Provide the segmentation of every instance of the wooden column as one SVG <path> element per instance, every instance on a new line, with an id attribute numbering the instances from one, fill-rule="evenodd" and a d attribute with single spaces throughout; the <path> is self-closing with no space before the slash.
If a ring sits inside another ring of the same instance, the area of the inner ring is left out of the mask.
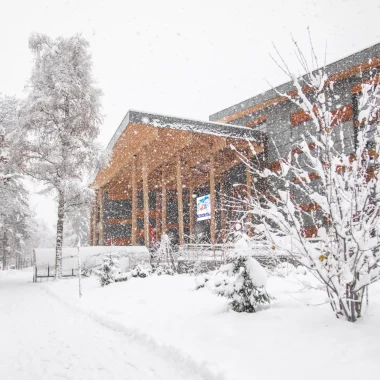
<path id="1" fill-rule="evenodd" d="M 159 191 L 157 191 L 155 192 L 156 200 L 156 208 L 155 213 L 156 227 L 156 239 L 159 240 L 160 238 L 160 216 L 159 193 L 160 195 Z"/>
<path id="2" fill-rule="evenodd" d="M 194 191 L 193 186 L 190 186 L 189 189 L 189 210 L 190 232 L 190 236 L 193 240 L 194 234 L 194 206 L 193 191 Z"/>
<path id="3" fill-rule="evenodd" d="M 131 241 L 132 246 L 136 246 L 137 221 L 137 185 L 136 170 L 137 160 L 136 156 L 133 157 L 132 166 L 132 212 Z"/>
<path id="4" fill-rule="evenodd" d="M 92 227 L 93 233 L 93 244 L 91 245 L 96 246 L 97 244 L 98 222 L 97 217 L 98 219 L 98 192 L 96 192 L 94 201 L 93 212 L 93 223 Z"/>
<path id="5" fill-rule="evenodd" d="M 226 208 L 225 202 L 224 185 L 224 181 L 223 179 L 220 183 L 220 194 L 221 212 L 221 227 L 224 235 L 226 228 L 226 213 L 225 206 Z"/>
<path id="6" fill-rule="evenodd" d="M 247 222 L 250 223 L 252 222 L 252 214 L 250 213 L 251 209 L 251 199 L 250 201 L 251 196 L 252 178 L 249 166 L 247 164 L 246 169 L 246 176 L 247 194 L 247 198 L 248 204 L 247 211 L 248 213 L 247 218 Z M 248 228 L 248 233 L 250 236 L 251 229 L 250 225 Z"/>
<path id="7" fill-rule="evenodd" d="M 99 191 L 99 205 L 100 209 L 99 232 L 99 242 L 100 246 L 104 246 L 105 245 L 104 236 L 104 192 L 102 188 L 100 188 Z"/>
<path id="8" fill-rule="evenodd" d="M 182 186 L 181 165 L 181 158 L 179 153 L 178 152 L 176 159 L 177 184 L 177 194 L 178 210 L 178 214 L 179 236 L 179 244 L 182 245 L 184 244 L 184 235 L 183 214 L 183 205 Z"/>
<path id="9" fill-rule="evenodd" d="M 162 234 L 165 233 L 166 233 L 167 225 L 166 221 L 167 205 L 167 196 L 166 183 L 165 172 L 163 168 L 162 173 L 162 195 L 161 208 L 162 206 L 161 214 Z"/>
<path id="10" fill-rule="evenodd" d="M 146 154 L 147 148 L 146 145 L 143 149 L 142 154 L 142 165 L 143 187 L 143 195 L 144 217 L 144 240 L 145 246 L 149 248 L 149 199 L 148 178 L 147 159 Z"/>
<path id="11" fill-rule="evenodd" d="M 91 209 L 90 220 L 90 226 L 89 243 L 88 241 L 89 246 L 92 246 L 93 244 L 94 239 L 93 236 L 93 219 L 94 215 L 93 208 Z"/>
<path id="12" fill-rule="evenodd" d="M 211 211 L 210 226 L 210 230 L 211 244 L 215 244 L 216 241 L 215 236 L 216 235 L 215 228 L 215 184 L 214 155 L 211 155 L 210 162 L 210 197 Z"/>

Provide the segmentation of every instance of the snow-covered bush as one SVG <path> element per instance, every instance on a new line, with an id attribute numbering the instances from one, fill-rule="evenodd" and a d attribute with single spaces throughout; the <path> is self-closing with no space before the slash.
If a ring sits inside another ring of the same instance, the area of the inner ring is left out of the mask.
<path id="1" fill-rule="evenodd" d="M 162 275 L 174 275 L 176 272 L 174 270 L 172 265 L 168 263 L 162 262 L 160 262 L 156 267 L 154 273 L 159 276 Z"/>
<path id="2" fill-rule="evenodd" d="M 115 277 L 115 282 L 123 282 L 128 281 L 133 277 L 131 271 L 126 272 L 120 273 Z"/>
<path id="3" fill-rule="evenodd" d="M 132 277 L 137 277 L 144 278 L 150 276 L 152 273 L 152 269 L 151 265 L 146 265 L 140 264 L 136 266 L 131 272 Z"/>
<path id="4" fill-rule="evenodd" d="M 300 265 L 301 266 L 297 266 L 297 267 L 290 263 L 286 262 L 283 262 L 279 264 L 273 269 L 273 274 L 282 277 L 286 277 L 291 274 L 297 274 L 306 275 L 307 271 L 305 267 Z"/>
<path id="5" fill-rule="evenodd" d="M 115 282 L 116 279 L 120 273 L 119 256 L 117 253 L 111 253 L 106 255 L 105 255 L 103 259 L 103 262 L 97 272 L 101 286 L 109 285 L 111 283 Z"/>
<path id="6" fill-rule="evenodd" d="M 218 295 L 226 297 L 232 300 L 231 305 L 233 310 L 237 312 L 247 312 L 251 313 L 256 311 L 256 307 L 261 304 L 269 304 L 271 299 L 265 288 L 267 277 L 266 273 L 263 267 L 253 258 L 249 248 L 248 237 L 242 236 L 235 244 L 234 250 L 232 254 L 232 262 L 223 266 L 213 279 L 214 292 Z"/>
<path id="7" fill-rule="evenodd" d="M 197 277 L 196 276 L 195 283 L 195 290 L 197 290 L 205 287 L 206 283 L 209 281 L 212 276 L 212 274 L 210 273 L 206 273 L 201 275 Z"/>
<path id="8" fill-rule="evenodd" d="M 300 135 L 298 140 L 293 143 L 286 157 L 279 157 L 278 168 L 259 170 L 247 162 L 253 174 L 262 177 L 269 185 L 264 194 L 252 183 L 251 196 L 244 201 L 249 204 L 250 216 L 264 224 L 268 240 L 295 258 L 318 278 L 325 287 L 335 315 L 353 322 L 362 316 L 362 304 L 369 285 L 380 279 L 380 159 L 380 87 L 373 72 L 368 73 L 369 77 L 360 86 L 360 92 L 352 98 L 352 103 L 340 107 L 336 102 L 338 95 L 334 93 L 334 83 L 324 68 L 314 70 L 299 79 L 285 67 L 296 91 L 282 95 L 298 107 L 307 122 L 304 135 Z M 343 116 L 349 116 L 354 108 L 354 124 L 348 127 Z M 308 72 L 302 52 L 298 51 L 305 68 Z M 311 237 L 318 239 L 317 244 Z"/>
<path id="9" fill-rule="evenodd" d="M 150 264 L 138 264 L 134 269 L 127 272 L 121 273 L 118 274 L 115 278 L 115 282 L 123 282 L 128 281 L 133 278 L 139 277 L 141 278 L 145 278 L 151 275 L 152 273 L 152 268 Z"/>
<path id="10" fill-rule="evenodd" d="M 82 268 L 81 272 L 81 276 L 85 277 L 89 277 L 92 273 L 92 269 L 86 268 Z"/>

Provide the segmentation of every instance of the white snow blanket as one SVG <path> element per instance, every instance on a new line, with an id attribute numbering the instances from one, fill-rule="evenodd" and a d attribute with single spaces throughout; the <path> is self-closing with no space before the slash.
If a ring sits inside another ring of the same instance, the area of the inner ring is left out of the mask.
<path id="1" fill-rule="evenodd" d="M 134 267 L 136 264 L 149 261 L 150 255 L 148 249 L 144 246 L 91 246 L 89 247 L 79 247 L 79 253 L 83 269 L 91 269 L 101 264 L 104 256 L 111 253 L 117 253 L 120 257 L 120 268 L 122 272 L 126 271 Z M 36 248 L 34 251 L 34 265 L 40 274 L 46 275 L 47 268 L 49 267 L 52 274 L 55 266 L 55 248 Z M 65 274 L 76 273 L 78 266 L 78 247 L 71 248 L 63 248 L 62 257 L 62 273 Z"/>

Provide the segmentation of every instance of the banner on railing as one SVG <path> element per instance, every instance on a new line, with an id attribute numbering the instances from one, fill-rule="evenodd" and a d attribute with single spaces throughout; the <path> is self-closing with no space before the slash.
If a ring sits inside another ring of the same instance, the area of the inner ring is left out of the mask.
<path id="1" fill-rule="evenodd" d="M 197 221 L 207 220 L 211 218 L 211 207 L 210 194 L 197 198 Z"/>

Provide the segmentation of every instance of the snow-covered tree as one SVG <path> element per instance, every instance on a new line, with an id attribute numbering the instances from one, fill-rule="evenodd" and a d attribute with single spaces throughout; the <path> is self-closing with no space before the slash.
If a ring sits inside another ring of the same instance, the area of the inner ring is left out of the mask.
<path id="1" fill-rule="evenodd" d="M 103 259 L 103 263 L 101 264 L 100 268 L 97 272 L 101 286 L 109 285 L 109 284 L 114 282 L 120 273 L 119 255 L 116 253 L 110 253 L 105 255 Z"/>
<path id="2" fill-rule="evenodd" d="M 152 255 L 152 264 L 154 273 L 158 275 L 166 274 L 173 275 L 178 271 L 175 261 L 172 247 L 170 237 L 167 233 L 163 233 L 161 237 L 161 241 L 159 245 Z"/>
<path id="3" fill-rule="evenodd" d="M 15 134 L 17 123 L 17 111 L 18 103 L 15 98 L 0 96 L 0 252 L 3 262 L 3 270 L 7 267 L 8 260 L 11 256 L 15 260 L 17 267 L 22 261 L 22 257 L 25 252 L 25 243 L 30 235 L 30 219 L 31 215 L 28 203 L 28 193 L 22 180 L 21 176 L 17 171 L 13 153 L 17 148 Z"/>
<path id="4" fill-rule="evenodd" d="M 80 195 L 80 197 L 69 205 L 68 204 L 67 211 L 65 217 L 64 246 L 74 247 L 77 246 L 79 240 L 83 246 L 88 245 L 90 225 L 89 223 L 92 203 L 93 203 L 93 191 L 83 191 Z"/>
<path id="5" fill-rule="evenodd" d="M 341 120 L 341 114 L 333 109 L 334 91 L 334 83 L 329 80 L 323 67 L 299 78 L 287 71 L 297 91 L 295 95 L 282 94 L 307 114 L 313 126 L 300 140 L 294 143 L 288 157 L 280 159 L 281 170 L 278 174 L 267 169 L 263 172 L 250 165 L 253 174 L 267 178 L 271 185 L 265 199 L 253 182 L 252 196 L 249 200 L 251 213 L 256 223 L 263 223 L 267 237 L 275 246 L 295 257 L 325 285 L 332 308 L 337 317 L 343 317 L 353 322 L 361 316 L 363 299 L 367 292 L 368 286 L 380 278 L 380 196 L 379 173 L 380 133 L 379 117 L 380 107 L 380 86 L 370 79 L 364 83 L 357 103 L 359 111 L 356 129 L 356 137 L 351 154 L 345 147 L 349 138 L 353 139 L 353 135 L 347 136 Z M 310 225 L 310 220 L 317 229 L 318 243 L 306 237 L 305 228 Z M 305 58 L 300 51 L 301 63 Z"/>
<path id="6" fill-rule="evenodd" d="M 22 148 L 19 152 L 20 166 L 24 173 L 44 183 L 46 192 L 54 193 L 58 203 L 56 247 L 56 278 L 62 277 L 62 253 L 64 218 L 70 207 L 75 207 L 81 199 L 89 197 L 82 195 L 91 191 L 85 188 L 84 181 L 97 163 L 99 156 L 99 148 L 95 142 L 102 119 L 100 102 L 101 92 L 96 86 L 91 71 L 92 65 L 88 42 L 79 35 L 69 38 L 60 37 L 54 40 L 45 35 L 33 34 L 29 41 L 29 46 L 35 57 L 35 61 L 31 76 L 27 86 L 28 94 L 21 111 L 19 140 Z"/>
<path id="7" fill-rule="evenodd" d="M 265 288 L 267 277 L 265 270 L 253 256 L 249 243 L 249 237 L 242 234 L 235 244 L 234 250 L 231 256 L 231 262 L 221 267 L 217 274 L 213 277 L 214 292 L 218 295 L 226 297 L 231 300 L 232 309 L 237 312 L 255 312 L 258 305 L 269 304 L 271 299 Z"/>

